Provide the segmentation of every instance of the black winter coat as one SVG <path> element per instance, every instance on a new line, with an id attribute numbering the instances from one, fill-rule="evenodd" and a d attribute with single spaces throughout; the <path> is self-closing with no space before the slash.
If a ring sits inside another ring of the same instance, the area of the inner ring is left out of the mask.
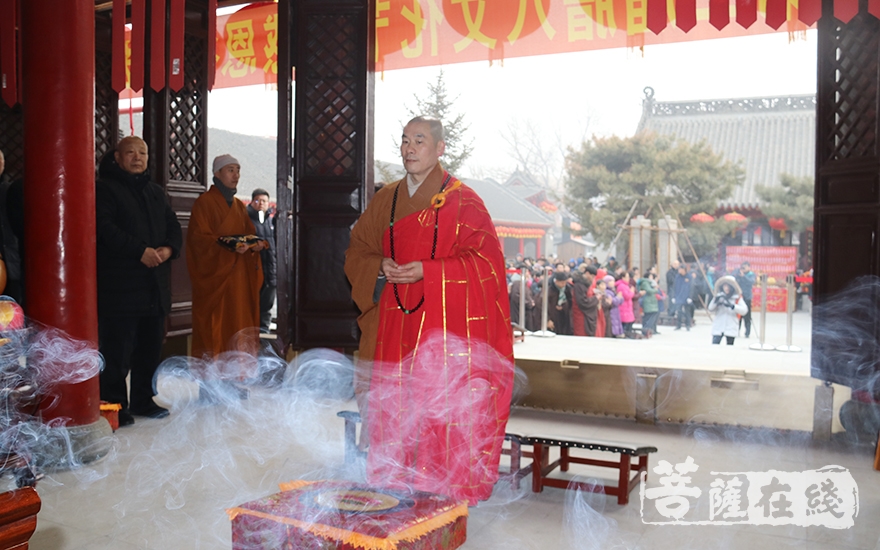
<path id="1" fill-rule="evenodd" d="M 169 246 L 172 250 L 171 260 L 179 257 L 182 245 L 182 232 L 180 224 L 161 187 L 150 181 L 149 171 L 138 175 L 127 173 L 117 164 L 112 151 L 104 156 L 99 167 L 99 178 L 96 185 L 98 303 L 99 316 L 126 316 L 167 315 L 171 309 L 170 259 L 154 268 L 147 267 L 140 261 L 146 247 Z"/>
<path id="2" fill-rule="evenodd" d="M 270 218 L 267 212 L 262 223 L 259 220 L 259 212 L 249 204 L 246 209 L 254 225 L 257 236 L 269 242 L 271 248 L 260 251 L 264 278 L 264 286 L 276 286 L 276 250 L 274 218 Z"/>

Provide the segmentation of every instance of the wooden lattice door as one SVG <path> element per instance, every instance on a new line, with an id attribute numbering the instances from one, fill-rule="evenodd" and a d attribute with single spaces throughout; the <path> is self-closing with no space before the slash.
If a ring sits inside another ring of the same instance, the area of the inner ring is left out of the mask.
<path id="1" fill-rule="evenodd" d="M 839 303 L 836 293 L 848 288 L 861 276 L 880 276 L 880 151 L 877 138 L 880 121 L 878 117 L 880 66 L 880 21 L 866 13 L 866 3 L 862 2 L 860 13 L 846 25 L 834 19 L 832 3 L 826 0 L 823 6 L 823 17 L 819 23 L 817 114 L 817 182 L 815 200 L 815 303 L 818 307 L 813 319 L 813 346 L 812 369 L 815 377 L 859 389 L 870 389 L 880 396 L 876 373 L 880 372 L 874 342 L 880 339 L 880 330 L 875 311 L 859 310 L 852 304 Z M 858 300 L 865 304 L 878 303 L 877 285 L 867 285 Z M 844 323 L 835 324 L 836 315 L 828 308 L 836 301 L 840 307 L 849 306 Z M 873 379 L 874 388 L 863 387 L 866 379 Z M 872 345 L 863 345 L 866 336 Z"/>
<path id="2" fill-rule="evenodd" d="M 157 92 L 151 91 L 148 70 L 144 90 L 144 138 L 150 149 L 150 168 L 156 182 L 164 187 L 169 197 L 172 209 L 176 212 L 184 233 L 184 249 L 179 260 L 172 262 L 172 308 L 168 321 L 168 337 L 191 333 L 192 291 L 185 259 L 185 238 L 193 203 L 210 185 L 212 176 L 207 167 L 208 42 L 207 3 L 203 0 L 187 0 L 186 5 L 186 22 L 184 32 L 184 85 L 177 93 L 166 87 Z"/>
<path id="3" fill-rule="evenodd" d="M 279 309 L 287 312 L 286 335 L 293 346 L 301 348 L 323 346 L 352 349 L 358 345 L 357 312 L 351 299 L 351 290 L 343 271 L 344 253 L 348 246 L 350 229 L 365 207 L 368 190 L 372 188 L 372 124 L 367 120 L 371 113 L 372 74 L 370 68 L 372 6 L 370 0 L 349 0 L 330 3 L 323 0 L 298 0 L 290 3 L 291 65 L 296 67 L 294 123 L 293 176 L 289 194 L 291 217 L 287 228 L 282 224 L 279 235 L 288 235 L 292 243 L 289 259 L 281 252 L 279 256 L 279 278 L 290 275 L 287 289 L 279 281 Z M 284 190 L 279 188 L 279 199 L 284 200 Z"/>

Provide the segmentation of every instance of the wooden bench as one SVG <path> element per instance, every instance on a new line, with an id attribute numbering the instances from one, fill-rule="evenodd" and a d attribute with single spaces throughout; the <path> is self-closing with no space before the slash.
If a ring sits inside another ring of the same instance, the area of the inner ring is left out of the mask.
<path id="1" fill-rule="evenodd" d="M 500 471 L 500 479 L 508 479 L 515 489 L 520 489 L 520 480 L 532 472 L 532 468 L 531 463 L 523 467 L 522 462 L 522 458 L 533 458 L 533 453 L 529 451 L 523 451 L 521 442 L 522 436 L 518 434 L 506 433 L 502 447 L 501 454 L 510 457 L 510 468 L 506 471 Z"/>
<path id="2" fill-rule="evenodd" d="M 510 469 L 500 472 L 500 480 L 508 480 L 514 488 L 519 489 L 521 479 L 532 473 L 532 492 L 542 492 L 544 487 L 570 488 L 598 492 L 618 497 L 618 504 L 628 504 L 630 492 L 638 485 L 641 472 L 647 472 L 649 454 L 658 450 L 654 447 L 624 443 L 556 436 L 527 436 L 511 433 L 506 433 L 501 453 L 510 457 Z M 564 479 L 548 477 L 557 467 L 565 473 L 572 463 L 612 468 L 618 471 L 618 482 L 616 486 L 591 484 Z M 361 422 L 360 413 L 353 411 L 340 411 L 336 415 L 344 419 L 345 464 L 349 464 L 360 458 L 365 457 L 367 453 L 357 448 L 357 424 Z M 602 460 L 571 455 L 572 449 L 615 453 L 621 455 L 617 461 Z M 554 447 L 559 447 L 559 458 L 551 463 L 549 450 Z M 531 458 L 531 463 L 526 466 L 522 464 L 524 458 Z M 524 444 L 532 447 L 531 451 L 522 449 Z M 637 464 L 632 463 L 632 457 L 639 457 Z"/>
<path id="3" fill-rule="evenodd" d="M 658 451 L 654 446 L 639 446 L 627 443 L 606 441 L 549 435 L 529 435 L 520 437 L 520 445 L 531 445 L 533 458 L 531 466 L 533 492 L 542 492 L 544 487 L 552 487 L 599 492 L 618 498 L 618 504 L 623 505 L 628 504 L 630 492 L 639 484 L 641 472 L 647 473 L 649 454 Z M 581 464 L 611 468 L 618 471 L 618 482 L 616 486 L 608 485 L 599 485 L 548 476 L 558 467 L 563 472 L 569 471 L 569 464 Z M 617 461 L 604 460 L 571 455 L 574 449 L 612 453 L 620 455 Z M 550 451 L 554 446 L 560 449 L 558 459 L 550 463 Z M 633 465 L 632 458 L 638 456 L 638 462 Z"/>

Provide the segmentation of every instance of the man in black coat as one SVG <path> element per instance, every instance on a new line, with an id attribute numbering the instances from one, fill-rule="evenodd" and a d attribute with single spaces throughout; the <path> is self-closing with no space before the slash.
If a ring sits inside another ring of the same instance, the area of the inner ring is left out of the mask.
<path id="1" fill-rule="evenodd" d="M 551 275 L 552 281 L 548 287 L 548 329 L 560 335 L 572 335 L 571 324 L 572 293 L 570 284 L 568 283 L 569 275 L 562 272 L 557 272 Z"/>
<path id="2" fill-rule="evenodd" d="M 269 242 L 269 248 L 260 251 L 264 279 L 260 292 L 260 333 L 269 333 L 271 320 L 271 310 L 274 304 L 276 296 L 276 251 L 274 218 L 268 215 L 270 195 L 266 190 L 257 187 L 252 194 L 252 201 L 247 207 L 247 212 L 253 223 L 258 237 Z"/>
<path id="3" fill-rule="evenodd" d="M 133 424 L 133 415 L 161 418 L 168 415 L 168 411 L 154 402 L 153 378 L 158 367 L 165 330 L 165 319 L 171 308 L 170 260 L 179 257 L 182 245 L 182 228 L 161 187 L 152 182 L 148 170 L 148 152 L 146 143 L 138 137 L 125 137 L 118 143 L 116 150 L 105 155 L 100 164 L 96 192 L 99 346 L 106 363 L 100 377 L 100 394 L 102 400 L 123 405 L 119 415 L 120 426 Z M 131 399 L 127 395 L 125 377 L 131 372 Z"/>

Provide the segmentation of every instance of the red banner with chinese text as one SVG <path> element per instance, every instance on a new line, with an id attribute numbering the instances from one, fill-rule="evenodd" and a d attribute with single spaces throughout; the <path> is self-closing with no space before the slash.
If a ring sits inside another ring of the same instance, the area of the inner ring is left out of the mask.
<path id="1" fill-rule="evenodd" d="M 666 0 L 668 24 L 658 35 L 647 29 L 647 0 L 376 0 L 376 48 L 374 53 L 377 71 L 476 61 L 502 61 L 506 58 L 624 47 L 631 47 L 696 40 L 763 34 L 782 31 L 796 32 L 809 28 L 798 20 L 798 0 L 785 0 L 786 24 L 775 30 L 766 23 L 766 0 L 758 0 L 758 20 L 747 29 L 735 22 L 736 0 L 726 1 L 732 21 L 719 30 L 709 21 L 710 0 L 696 0 L 696 24 L 687 34 L 675 24 L 675 0 Z M 277 3 L 253 3 L 232 14 L 217 17 L 215 88 L 275 83 L 277 79 Z M 130 61 L 130 35 L 126 34 L 127 68 Z"/>
<path id="2" fill-rule="evenodd" d="M 715 38 L 733 37 L 778 32 L 765 23 L 766 0 L 758 0 L 759 19 L 747 29 L 732 22 L 719 31 L 709 21 L 709 0 L 697 0 L 684 14 L 694 26 L 686 33 L 676 26 L 676 0 L 666 0 L 668 25 L 658 35 L 647 29 L 647 0 L 380 0 L 377 4 L 377 43 L 375 58 L 377 71 L 482 60 L 500 61 L 505 58 L 623 47 L 630 47 Z M 797 20 L 797 0 L 786 0 L 787 24 L 779 29 L 791 32 L 807 30 L 807 26 Z M 735 0 L 728 0 L 725 4 L 732 15 L 735 10 Z"/>
<path id="3" fill-rule="evenodd" d="M 785 284 L 785 276 L 796 273 L 797 266 L 797 247 L 789 246 L 727 246 L 726 251 L 726 259 L 725 268 L 728 273 L 732 274 L 738 271 L 743 262 L 749 262 L 752 271 L 757 274 L 764 274 L 775 279 L 775 284 Z"/>
<path id="4" fill-rule="evenodd" d="M 232 14 L 217 17 L 215 59 L 215 81 L 214 88 L 220 88 L 264 84 L 268 85 L 277 83 L 277 58 L 278 53 L 277 28 L 277 3 L 260 3 L 247 6 Z M 125 41 L 126 69 L 126 86 L 131 83 L 131 30 L 126 28 Z M 140 93 L 132 93 L 129 87 L 120 98 L 140 97 Z"/>

